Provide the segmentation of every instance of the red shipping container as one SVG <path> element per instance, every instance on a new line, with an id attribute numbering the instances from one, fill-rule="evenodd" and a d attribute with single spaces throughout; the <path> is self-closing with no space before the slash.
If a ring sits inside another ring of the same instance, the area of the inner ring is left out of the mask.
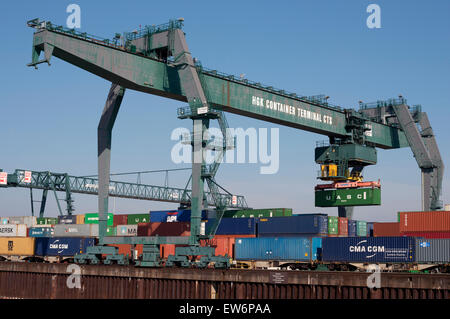
<path id="1" fill-rule="evenodd" d="M 396 222 L 382 222 L 384 223 L 375 222 L 373 228 L 373 236 L 376 237 L 397 237 L 402 236 L 400 233 L 400 223 Z"/>
<path id="2" fill-rule="evenodd" d="M 137 236 L 145 236 L 143 237 L 151 236 L 151 223 L 138 223 L 137 232 Z"/>
<path id="3" fill-rule="evenodd" d="M 429 239 L 449 239 L 450 237 L 450 232 L 403 232 L 402 231 L 401 236 L 416 237 L 421 237 Z"/>
<path id="4" fill-rule="evenodd" d="M 160 257 L 166 259 L 170 255 L 174 255 L 175 253 L 175 249 L 176 245 L 172 244 L 164 244 L 160 245 Z"/>
<path id="5" fill-rule="evenodd" d="M 348 218 L 340 217 L 338 217 L 339 221 L 338 222 L 338 235 L 341 236 L 348 236 Z"/>
<path id="6" fill-rule="evenodd" d="M 218 256 L 223 256 L 227 255 L 233 259 L 234 259 L 234 252 L 235 242 L 236 238 L 254 238 L 257 236 L 255 235 L 216 235 L 213 240 L 213 246 L 216 247 L 215 251 L 215 255 Z"/>
<path id="7" fill-rule="evenodd" d="M 119 214 L 121 215 L 114 215 L 113 218 L 113 226 L 115 227 L 119 225 L 127 225 L 127 223 L 128 215 L 124 214 Z"/>
<path id="8" fill-rule="evenodd" d="M 151 231 L 151 236 L 190 236 L 190 222 L 161 222 L 163 223 L 153 222 L 155 223 L 150 223 Z"/>
<path id="9" fill-rule="evenodd" d="M 450 211 L 431 211 L 429 212 L 400 212 L 400 232 L 450 232 Z"/>

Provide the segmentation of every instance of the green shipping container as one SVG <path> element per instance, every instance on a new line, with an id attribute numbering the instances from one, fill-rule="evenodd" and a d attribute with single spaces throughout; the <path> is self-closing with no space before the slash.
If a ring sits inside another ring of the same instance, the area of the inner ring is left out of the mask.
<path id="1" fill-rule="evenodd" d="M 334 216 L 328 216 L 328 234 L 333 235 L 337 235 L 338 233 L 338 229 L 339 221 L 338 217 Z"/>
<path id="2" fill-rule="evenodd" d="M 381 205 L 381 189 L 377 188 L 364 188 L 360 189 L 346 189 L 324 190 L 320 190 L 315 192 L 315 207 L 326 207 L 349 206 L 360 206 L 377 205 Z"/>
<path id="3" fill-rule="evenodd" d="M 232 210 L 224 212 L 224 218 L 249 218 L 253 217 L 257 218 L 261 217 L 265 218 L 270 217 L 279 217 L 292 216 L 292 208 L 268 208 L 266 209 L 258 209 L 236 210 Z"/>
<path id="4" fill-rule="evenodd" d="M 98 213 L 87 213 L 86 215 L 85 213 L 85 218 L 84 220 L 85 224 L 98 224 L 99 222 L 99 220 Z M 107 216 L 107 226 L 113 226 L 113 214 L 111 213 L 110 212 Z"/>
<path id="5" fill-rule="evenodd" d="M 366 237 L 367 235 L 367 222 L 363 221 L 357 221 L 357 230 L 356 235 L 362 237 Z"/>
<path id="6" fill-rule="evenodd" d="M 140 223 L 149 223 L 150 221 L 150 214 L 129 214 L 128 216 L 127 223 L 128 225 L 132 225 Z"/>
<path id="7" fill-rule="evenodd" d="M 43 218 L 37 218 L 37 225 L 54 225 L 58 224 L 58 219 L 56 218 L 45 217 Z"/>

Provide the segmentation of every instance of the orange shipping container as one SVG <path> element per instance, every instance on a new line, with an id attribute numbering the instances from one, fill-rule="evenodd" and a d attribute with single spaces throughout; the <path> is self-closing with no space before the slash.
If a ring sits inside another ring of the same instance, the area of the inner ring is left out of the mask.
<path id="1" fill-rule="evenodd" d="M 338 228 L 338 232 L 339 236 L 348 236 L 348 218 L 341 217 L 337 218 L 339 219 Z"/>
<path id="2" fill-rule="evenodd" d="M 400 231 L 400 223 L 396 222 L 386 222 L 380 223 L 376 222 L 378 223 L 374 223 L 373 234 L 374 237 L 397 237 L 401 236 Z"/>
<path id="3" fill-rule="evenodd" d="M 400 212 L 400 232 L 450 232 L 450 211 L 431 211 L 429 212 Z"/>

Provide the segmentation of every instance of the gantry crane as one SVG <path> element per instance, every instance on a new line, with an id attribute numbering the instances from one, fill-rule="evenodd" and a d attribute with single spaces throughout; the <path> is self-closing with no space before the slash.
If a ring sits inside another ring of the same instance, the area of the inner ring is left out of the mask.
<path id="1" fill-rule="evenodd" d="M 148 26 L 130 33 L 116 34 L 113 40 L 103 39 L 34 18 L 27 24 L 36 29 L 33 37 L 32 62 L 27 65 L 36 67 L 41 63 L 49 63 L 54 56 L 103 78 L 112 83 L 98 128 L 98 152 L 100 245 L 91 249 L 76 260 L 98 262 L 94 254 L 108 254 L 119 260 L 112 248 L 102 245 L 118 243 L 144 244 L 144 252 L 141 266 L 159 266 L 157 245 L 162 243 L 187 244 L 177 248 L 176 253 L 168 261 L 168 266 L 178 263 L 184 266 L 191 266 L 190 256 L 203 256 L 197 266 L 203 267 L 213 260 L 218 267 L 227 267 L 226 261 L 214 256 L 214 249 L 210 247 L 200 247 L 199 240 L 206 237 L 200 234 L 200 219 L 205 181 L 213 195 L 217 193 L 217 184 L 214 179 L 217 165 L 208 167 L 201 156 L 210 143 L 203 138 L 211 120 L 218 119 L 222 132 L 226 127 L 223 111 L 328 136 L 329 142 L 316 146 L 315 159 L 321 167 L 318 179 L 334 182 L 329 186 L 316 188 L 316 204 L 322 198 L 349 196 L 350 191 L 362 189 L 362 169 L 377 162 L 376 148 L 389 149 L 411 147 L 423 174 L 423 210 L 441 209 L 442 203 L 440 199 L 443 167 L 431 128 L 422 111 L 418 116 L 409 109 L 404 98 L 381 101 L 374 105 L 362 105 L 359 111 L 331 105 L 326 96 L 302 96 L 205 68 L 195 62 L 190 53 L 182 29 L 183 19 L 173 20 L 166 24 L 155 26 Z M 191 235 L 188 240 L 182 237 L 172 238 L 165 237 L 105 238 L 110 163 L 111 133 L 126 88 L 189 103 L 188 107 L 178 109 L 178 117 L 192 119 L 193 127 L 190 142 L 193 146 L 191 214 Z M 334 202 L 326 205 L 339 207 L 339 216 L 350 216 L 352 205 L 378 204 L 379 184 L 373 182 L 367 189 L 372 191 L 367 202 Z M 222 144 L 215 147 L 224 152 L 230 146 L 228 136 L 224 135 Z M 219 223 L 223 207 L 218 208 Z M 346 187 L 344 182 L 352 182 L 351 186 Z M 418 131 L 417 120 L 423 131 Z M 323 191 L 331 192 L 323 197 Z M 41 51 L 45 55 L 40 59 Z"/>

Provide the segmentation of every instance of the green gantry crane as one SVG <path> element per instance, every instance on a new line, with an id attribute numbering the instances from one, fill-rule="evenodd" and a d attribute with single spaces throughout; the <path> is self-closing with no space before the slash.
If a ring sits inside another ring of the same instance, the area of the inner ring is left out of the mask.
<path id="1" fill-rule="evenodd" d="M 209 262 L 214 262 L 216 267 L 228 267 L 227 259 L 215 256 L 213 247 L 200 247 L 200 240 L 209 237 L 200 235 L 200 222 L 204 187 L 206 182 L 213 197 L 217 194 L 217 184 L 214 178 L 218 165 L 206 166 L 202 154 L 208 146 L 208 141 L 203 138 L 211 120 L 217 119 L 224 134 L 227 127 L 223 111 L 328 136 L 329 142 L 325 145 L 318 145 L 315 154 L 315 161 L 322 166 L 318 179 L 332 181 L 336 187 L 330 192 L 345 192 L 342 182 L 357 182 L 362 180 L 362 171 L 365 166 L 377 164 L 376 147 L 389 150 L 410 146 L 422 171 L 423 183 L 423 210 L 434 210 L 442 208 L 441 193 L 442 177 L 444 167 L 430 126 L 425 113 L 410 109 L 403 97 L 360 106 L 360 110 L 347 109 L 329 104 L 326 96 L 302 96 L 245 79 L 204 68 L 191 57 L 182 28 L 183 19 L 173 20 L 166 24 L 155 26 L 148 26 L 130 33 L 116 34 L 113 40 L 103 39 L 36 19 L 27 22 L 29 26 L 36 29 L 33 39 L 31 67 L 50 62 L 52 55 L 107 80 L 112 83 L 98 128 L 98 195 L 100 232 L 99 245 L 89 250 L 87 254 L 77 257 L 78 262 L 99 262 L 96 254 L 108 254 L 107 262 L 112 260 L 123 261 L 112 248 L 102 245 L 119 243 L 144 244 L 144 253 L 140 266 L 160 266 L 158 245 L 163 243 L 184 244 L 186 247 L 177 247 L 175 255 L 169 258 L 165 265 L 174 265 L 206 267 Z M 126 88 L 189 103 L 187 107 L 181 107 L 178 112 L 179 117 L 193 120 L 193 129 L 191 141 L 193 148 L 191 210 L 191 234 L 190 238 L 151 237 L 105 238 L 110 166 L 111 132 Z M 352 206 L 345 203 L 335 204 L 329 206 L 339 206 L 339 216 L 351 216 Z M 223 152 L 231 146 L 225 133 L 222 145 L 217 145 L 216 149 Z M 225 208 L 218 205 L 218 223 Z M 190 257 L 202 255 L 199 262 L 193 263 Z M 315 194 L 324 190 L 319 188 Z M 41 51 L 45 55 L 40 59 Z M 421 132 L 416 124 L 421 125 Z"/>

